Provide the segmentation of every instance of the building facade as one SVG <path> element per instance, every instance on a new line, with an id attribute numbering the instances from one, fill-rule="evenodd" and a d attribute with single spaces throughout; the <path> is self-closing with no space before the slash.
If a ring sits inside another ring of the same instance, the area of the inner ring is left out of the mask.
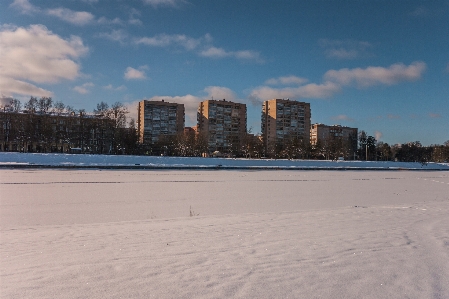
<path id="1" fill-rule="evenodd" d="M 36 112 L 32 113 L 25 110 L 19 112 L 4 109 L 0 113 L 0 151 L 41 152 L 45 153 L 52 152 L 67 153 L 76 148 L 78 152 L 85 153 L 108 154 L 113 150 L 114 144 L 114 121 L 107 118 L 95 115 L 68 113 L 42 113 Z"/>
<path id="2" fill-rule="evenodd" d="M 142 144 L 154 144 L 159 141 L 161 136 L 172 136 L 184 132 L 185 114 L 185 109 L 183 104 L 165 102 L 164 100 L 160 101 L 152 101 L 144 100 L 139 102 L 138 111 L 138 126 L 139 142 Z"/>
<path id="3" fill-rule="evenodd" d="M 266 155 L 270 156 L 278 152 L 283 150 L 292 139 L 296 139 L 306 144 L 310 144 L 311 111 L 309 103 L 280 99 L 271 99 L 273 100 L 264 101 L 262 106 L 261 129 L 264 148 Z"/>
<path id="4" fill-rule="evenodd" d="M 221 101 L 215 100 L 207 100 L 200 103 L 198 108 L 197 119 L 197 128 L 198 134 L 202 134 L 207 141 L 209 154 L 218 151 L 225 153 L 234 153 L 239 152 L 243 141 L 247 131 L 247 111 L 246 104 L 236 103 L 222 99 Z"/>
<path id="5" fill-rule="evenodd" d="M 357 150 L 357 145 L 358 129 L 339 125 L 327 125 L 318 123 L 312 125 L 311 132 L 311 144 L 315 146 L 319 145 L 327 151 L 331 153 L 331 156 L 339 156 L 343 157 L 347 159 L 354 159 L 354 155 Z"/>

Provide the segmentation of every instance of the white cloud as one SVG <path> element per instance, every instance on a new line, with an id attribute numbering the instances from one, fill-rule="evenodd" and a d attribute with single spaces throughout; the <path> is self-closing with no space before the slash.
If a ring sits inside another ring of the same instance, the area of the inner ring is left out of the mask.
<path id="1" fill-rule="evenodd" d="M 174 45 L 183 47 L 187 50 L 193 50 L 198 47 L 201 43 L 209 41 L 211 38 L 209 34 L 207 34 L 203 37 L 195 39 L 196 38 L 189 37 L 185 35 L 173 35 L 162 34 L 152 37 L 145 37 L 135 40 L 135 44 L 142 44 L 150 46 L 159 47 L 166 47 Z"/>
<path id="2" fill-rule="evenodd" d="M 28 96 L 32 95 L 33 96 L 52 96 L 53 94 L 52 92 L 36 86 L 30 83 L 20 80 L 11 78 L 3 77 L 0 73 L 0 93 L 7 96 L 11 96 L 15 94 Z"/>
<path id="3" fill-rule="evenodd" d="M 224 49 L 215 47 L 211 47 L 201 52 L 200 53 L 201 56 L 208 57 L 217 58 L 221 58 L 225 57 L 230 56 L 230 53 L 226 52 Z"/>
<path id="4" fill-rule="evenodd" d="M 72 89 L 75 91 L 81 94 L 85 94 L 90 93 L 90 88 L 91 88 L 95 85 L 91 82 L 86 82 L 88 83 L 85 83 L 80 86 L 76 86 Z"/>
<path id="5" fill-rule="evenodd" d="M 375 136 L 376 141 L 378 141 L 382 138 L 383 134 L 383 133 L 379 131 L 375 131 L 374 134 L 374 138 Z"/>
<path id="6" fill-rule="evenodd" d="M 327 71 L 324 75 L 324 79 L 335 82 L 341 85 L 349 85 L 354 84 L 359 87 L 367 87 L 380 84 L 391 85 L 397 84 L 404 81 L 415 81 L 421 78 L 422 75 L 426 69 L 426 63 L 417 61 L 419 62 L 414 62 L 408 66 L 401 63 L 394 64 L 387 68 L 381 67 L 373 67 L 371 66 L 364 69 L 361 68 L 333 70 Z"/>
<path id="7" fill-rule="evenodd" d="M 40 9 L 37 7 L 33 5 L 27 0 L 14 0 L 12 4 L 9 6 L 18 9 L 21 13 L 26 14 L 31 14 L 35 13 L 40 12 Z"/>
<path id="8" fill-rule="evenodd" d="M 56 17 L 63 21 L 79 26 L 82 26 L 90 24 L 97 23 L 103 25 L 123 25 L 124 22 L 119 18 L 115 18 L 111 20 L 104 17 L 100 17 L 97 21 L 93 14 L 89 12 L 83 11 L 76 11 L 62 7 L 50 9 L 42 9 L 30 3 L 29 0 L 15 0 L 10 6 L 19 10 L 21 13 L 30 15 L 40 13 L 45 14 Z M 91 4 L 97 3 L 99 0 L 84 0 L 82 1 Z M 141 22 L 138 20 L 133 20 L 131 23 Z"/>
<path id="9" fill-rule="evenodd" d="M 233 57 L 238 59 L 247 60 L 256 60 L 262 63 L 262 59 L 260 57 L 260 53 L 251 50 L 233 51 L 227 51 L 221 48 L 219 48 L 211 46 L 211 47 L 207 48 L 207 49 L 200 52 L 200 56 L 211 58 L 218 58 Z"/>
<path id="10" fill-rule="evenodd" d="M 341 87 L 337 84 L 328 81 L 322 84 L 318 84 L 312 83 L 305 85 L 297 87 L 275 88 L 264 86 L 258 87 L 252 90 L 249 97 L 253 100 L 263 101 L 278 98 L 293 98 L 291 99 L 300 98 L 326 98 L 330 97 L 341 90 Z"/>
<path id="11" fill-rule="evenodd" d="M 138 10 L 132 7 L 129 13 L 129 18 L 128 23 L 134 25 L 142 25 L 142 21 L 135 16 L 141 16 L 141 12 Z"/>
<path id="12" fill-rule="evenodd" d="M 147 67 L 141 67 L 138 69 L 133 68 L 131 67 L 127 67 L 126 71 L 125 69 L 124 78 L 127 80 L 142 80 L 147 78 L 144 70 Z"/>
<path id="13" fill-rule="evenodd" d="M 446 72 L 449 73 L 449 63 L 448 63 L 445 69 Z"/>
<path id="14" fill-rule="evenodd" d="M 207 99 L 210 99 L 221 100 L 225 99 L 229 101 L 235 101 L 237 98 L 236 94 L 230 89 L 225 87 L 217 86 L 209 86 L 204 89 L 204 90 L 207 94 Z"/>
<path id="15" fill-rule="evenodd" d="M 118 42 L 122 44 L 124 44 L 126 40 L 128 37 L 128 33 L 121 29 L 117 29 L 119 30 L 113 30 L 109 33 L 104 32 L 98 34 L 99 37 L 107 39 Z"/>
<path id="16" fill-rule="evenodd" d="M 291 75 L 290 76 L 286 76 L 282 77 L 268 79 L 265 83 L 265 84 L 272 85 L 301 85 L 309 81 L 308 80 L 308 79 Z"/>
<path id="17" fill-rule="evenodd" d="M 135 100 L 137 101 L 127 102 L 123 102 L 123 104 L 128 110 L 128 112 L 126 116 L 128 122 L 132 119 L 134 119 L 137 124 L 138 116 L 138 105 L 140 100 Z"/>
<path id="18" fill-rule="evenodd" d="M 75 11 L 65 8 L 57 8 L 53 9 L 49 9 L 45 12 L 49 15 L 54 16 L 62 20 L 70 23 L 76 25 L 82 26 L 93 22 L 95 19 L 94 15 L 88 12 L 82 11 Z"/>
<path id="19" fill-rule="evenodd" d="M 415 81 L 420 79 L 427 66 L 424 62 L 415 62 L 408 66 L 400 63 L 394 64 L 387 68 L 381 67 L 373 67 L 349 69 L 331 70 L 326 72 L 323 77 L 324 82 L 320 84 L 312 83 L 296 87 L 275 88 L 267 86 L 261 86 L 254 89 L 250 92 L 249 98 L 255 103 L 275 98 L 328 98 L 341 91 L 342 87 L 354 84 L 358 87 L 367 87 L 380 84 L 389 85 L 397 84 L 404 81 Z M 307 79 L 294 76 L 283 77 L 268 79 L 264 84 L 271 85 L 281 84 L 286 85 L 290 83 L 299 85 L 307 81 Z"/>
<path id="20" fill-rule="evenodd" d="M 340 40 L 320 39 L 319 44 L 324 50 L 326 57 L 330 58 L 343 59 L 353 59 L 372 56 L 372 55 L 369 51 L 372 47 L 371 43 L 364 41 L 344 40 Z"/>
<path id="21" fill-rule="evenodd" d="M 144 0 L 142 1 L 146 4 L 152 5 L 153 7 L 162 6 L 178 7 L 178 6 L 186 1 L 182 0 Z"/>
<path id="22" fill-rule="evenodd" d="M 256 60 L 262 62 L 262 60 L 260 57 L 260 53 L 252 50 L 239 50 L 241 51 L 229 52 L 230 54 L 231 52 L 231 56 L 233 56 L 239 59 L 246 60 Z"/>
<path id="23" fill-rule="evenodd" d="M 134 40 L 134 44 L 141 44 L 154 47 L 166 47 L 175 46 L 182 47 L 186 50 L 190 51 L 197 50 L 200 56 L 211 58 L 220 58 L 231 57 L 242 60 L 254 60 L 258 62 L 263 62 L 260 56 L 260 53 L 252 50 L 226 51 L 225 49 L 211 46 L 212 38 L 210 34 L 206 34 L 202 37 L 198 38 L 193 38 L 182 34 L 174 35 L 161 34 L 151 37 L 142 37 Z"/>
<path id="24" fill-rule="evenodd" d="M 29 95 L 31 90 L 36 92 L 32 95 L 48 95 L 50 92 L 33 85 L 27 81 L 38 83 L 56 83 L 62 80 L 72 80 L 80 76 L 80 65 L 76 60 L 89 51 L 88 48 L 83 45 L 83 41 L 78 36 L 71 36 L 70 39 L 64 39 L 48 30 L 44 25 L 32 25 L 28 28 L 20 27 L 0 27 L 0 62 L 1 92 L 9 94 L 14 93 L 18 94 Z"/>

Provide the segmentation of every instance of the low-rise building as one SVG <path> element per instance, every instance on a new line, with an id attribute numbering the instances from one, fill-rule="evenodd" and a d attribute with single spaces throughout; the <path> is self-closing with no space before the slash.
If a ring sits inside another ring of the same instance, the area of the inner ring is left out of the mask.
<path id="1" fill-rule="evenodd" d="M 65 153 L 70 152 L 70 148 L 77 148 L 79 152 L 104 154 L 111 153 L 113 147 L 114 121 L 105 117 L 81 113 L 77 114 L 73 113 L 50 113 L 32 112 L 24 110 L 20 111 L 14 111 L 5 106 L 0 113 L 0 151 L 41 152 L 60 152 Z"/>
<path id="2" fill-rule="evenodd" d="M 319 145 L 325 149 L 332 153 L 333 156 L 338 155 L 346 158 L 353 159 L 355 154 L 357 150 L 357 145 L 358 129 L 339 125 L 328 125 L 317 123 L 312 125 L 311 132 L 311 144 L 315 146 Z"/>

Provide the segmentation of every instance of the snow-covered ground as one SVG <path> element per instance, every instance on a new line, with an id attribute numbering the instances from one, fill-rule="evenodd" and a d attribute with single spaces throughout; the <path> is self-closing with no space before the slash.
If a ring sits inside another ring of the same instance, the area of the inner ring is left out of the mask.
<path id="1" fill-rule="evenodd" d="M 248 159 L 210 158 L 139 156 L 101 155 L 52 154 L 13 153 L 5 152 L 0 152 L 0 166 L 30 166 L 34 167 L 39 166 L 66 167 L 120 167 L 141 168 L 148 167 L 171 168 L 214 168 L 218 167 L 227 168 L 276 168 L 293 169 L 297 168 L 302 169 L 360 169 L 364 168 L 369 169 L 408 169 L 431 170 L 449 170 L 449 163 L 430 163 L 423 165 L 420 163 L 398 162 L 372 161 L 334 161 L 300 160 Z"/>
<path id="2" fill-rule="evenodd" d="M 2 169 L 0 173 L 0 298 L 449 298 L 449 173 L 440 171 L 250 171 L 106 170 Z"/>

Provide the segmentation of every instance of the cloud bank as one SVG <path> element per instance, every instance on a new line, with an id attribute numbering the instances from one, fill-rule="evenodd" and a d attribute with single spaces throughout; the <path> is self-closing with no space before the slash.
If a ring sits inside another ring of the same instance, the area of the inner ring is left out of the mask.
<path id="1" fill-rule="evenodd" d="M 335 94 L 342 91 L 343 87 L 350 86 L 354 86 L 358 88 L 365 88 L 377 85 L 395 85 L 404 82 L 413 82 L 421 78 L 426 69 L 426 64 L 423 62 L 414 62 L 407 66 L 401 63 L 394 64 L 388 67 L 373 67 L 348 69 L 332 70 L 327 71 L 323 76 L 323 82 L 318 84 L 314 83 L 303 84 L 307 82 L 307 79 L 294 76 L 283 77 L 268 79 L 265 83 L 266 85 L 254 88 L 250 93 L 249 97 L 255 103 L 275 98 L 327 98 L 331 97 Z M 275 88 L 267 85 L 296 85 L 295 87 L 287 86 Z"/>
<path id="2" fill-rule="evenodd" d="M 170 35 L 166 34 L 160 34 L 152 37 L 142 37 L 134 39 L 134 44 L 140 45 L 140 44 L 153 47 L 181 47 L 188 51 L 196 51 L 199 56 L 218 59 L 227 58 L 232 58 L 249 61 L 264 62 L 259 52 L 251 50 L 247 50 L 229 51 L 212 45 L 213 38 L 209 33 L 199 38 L 188 37 L 187 35 L 175 34 Z"/>
<path id="3" fill-rule="evenodd" d="M 297 87 L 292 87 L 276 88 L 265 86 L 258 87 L 252 90 L 250 94 L 250 99 L 258 101 L 263 101 L 276 98 L 292 98 L 290 99 L 299 98 L 328 98 L 332 96 L 336 93 L 341 91 L 341 86 L 335 83 L 327 81 L 321 84 L 312 83 L 305 85 Z"/>
<path id="4" fill-rule="evenodd" d="M 422 75 L 426 69 L 426 64 L 423 62 L 413 62 L 411 65 L 407 66 L 401 63 L 394 64 L 387 68 L 381 67 L 368 67 L 364 69 L 360 68 L 350 69 L 330 70 L 324 74 L 324 79 L 335 82 L 342 85 L 350 85 L 354 84 L 358 87 L 367 87 L 380 84 L 387 85 L 392 85 L 407 81 L 415 81 L 421 78 Z"/>
<path id="5" fill-rule="evenodd" d="M 67 22 L 77 26 L 84 26 L 90 24 L 94 24 L 109 25 L 113 24 L 118 25 L 122 25 L 125 23 L 117 17 L 111 20 L 104 17 L 96 18 L 92 13 L 84 11 L 75 11 L 67 8 L 61 7 L 49 9 L 43 9 L 30 3 L 29 0 L 14 0 L 10 6 L 18 10 L 23 14 L 31 15 L 34 14 L 42 14 L 52 16 L 57 18 L 65 22 Z M 128 22 L 131 24 L 137 24 L 141 21 L 133 18 Z M 83 1 L 92 4 L 99 1 L 91 0 L 85 0 Z"/>
<path id="6" fill-rule="evenodd" d="M 76 25 L 81 26 L 91 23 L 95 21 L 95 16 L 89 12 L 81 11 L 74 11 L 66 8 L 42 9 L 32 4 L 27 0 L 15 0 L 10 6 L 20 11 L 21 13 L 30 15 L 32 14 L 41 13 L 49 15 L 58 18 L 63 21 Z"/>
<path id="7" fill-rule="evenodd" d="M 50 9 L 46 11 L 47 14 L 58 18 L 69 23 L 80 26 L 86 25 L 94 21 L 95 19 L 94 15 L 88 12 L 82 11 L 75 11 L 65 8 L 57 8 L 55 9 Z"/>
<path id="8" fill-rule="evenodd" d="M 88 49 L 80 38 L 76 36 L 72 36 L 68 39 L 64 39 L 48 30 L 44 25 L 32 25 L 28 28 L 7 26 L 0 27 L 0 75 L 0 91 L 5 94 L 14 94 L 44 96 L 48 96 L 52 94 L 51 92 L 38 87 L 29 82 L 53 84 L 64 80 L 73 80 L 80 76 L 80 66 L 78 59 L 87 53 Z"/>

